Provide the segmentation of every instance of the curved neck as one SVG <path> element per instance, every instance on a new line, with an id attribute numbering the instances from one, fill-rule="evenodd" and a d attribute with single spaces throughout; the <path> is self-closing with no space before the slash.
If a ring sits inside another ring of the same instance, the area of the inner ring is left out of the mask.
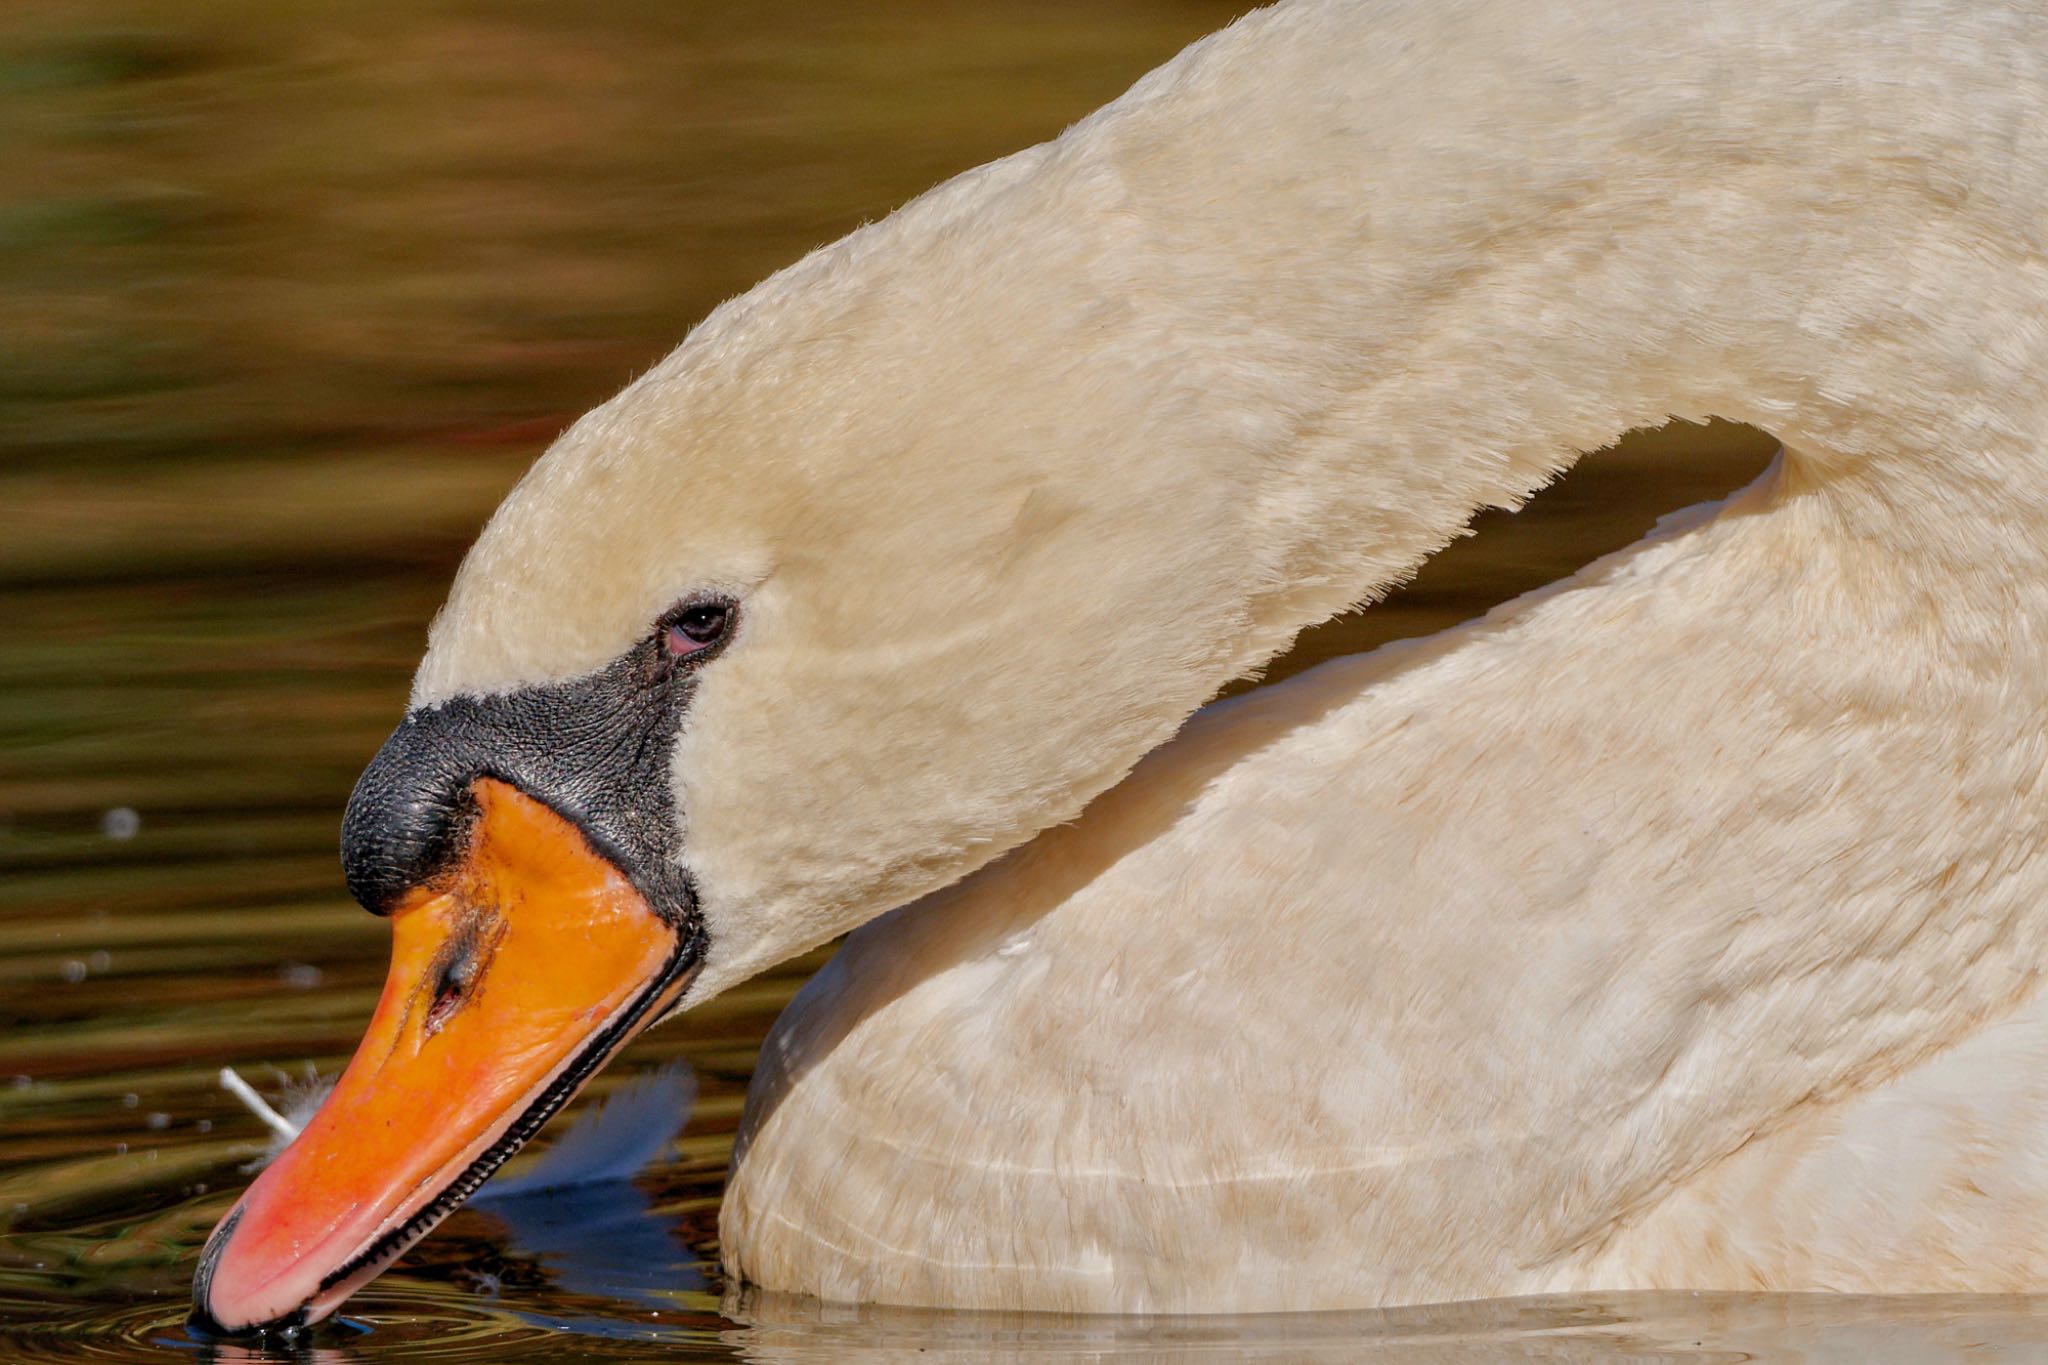
<path id="1" fill-rule="evenodd" d="M 1304 626 L 1379 594 L 1461 530 L 1477 507 L 1518 503 L 1583 451 L 1666 415 L 1744 419 L 1779 435 L 1826 516 L 1911 563 L 2038 559 L 2020 503 L 2048 496 L 2035 474 L 2047 425 L 2048 15 L 1990 10 L 1973 0 L 1611 3 L 1295 0 L 1201 42 L 1057 140 L 965 175 L 804 261 L 714 314 L 676 353 L 564 437 L 478 543 L 422 666 L 415 701 L 571 676 L 604 665 L 693 584 L 739 585 L 758 633 L 707 674 L 673 770 L 716 949 L 699 996 L 960 876 L 1082 809 L 1220 688 L 1275 655 Z M 620 591 L 593 599 L 591 565 L 635 565 Z"/>
<path id="2" fill-rule="evenodd" d="M 1175 447 L 1209 453 L 1255 529 L 1246 574 L 1263 654 L 1305 624 L 1382 590 L 1458 532 L 1477 507 L 1516 504 L 1584 451 L 1667 415 L 1744 419 L 1781 437 L 1811 480 L 1888 479 L 1970 503 L 1970 491 L 2030 499 L 2048 420 L 2048 119 L 2048 18 L 1969 6 L 1770 5 L 1739 2 L 1701 5 L 1294 6 L 1266 12 L 1188 54 L 1070 136 L 1042 173 L 1066 184 L 1048 209 L 1115 234 L 1115 296 L 1133 301 L 1127 332 L 1173 349 L 1170 377 L 1135 389 L 1148 411 L 1176 413 Z M 1939 555 L 1953 542 L 1908 518 L 1899 549 Z"/>

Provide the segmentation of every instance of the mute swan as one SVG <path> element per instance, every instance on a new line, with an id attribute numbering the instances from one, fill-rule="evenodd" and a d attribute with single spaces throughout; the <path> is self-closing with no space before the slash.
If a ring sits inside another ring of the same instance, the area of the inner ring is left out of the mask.
<path id="1" fill-rule="evenodd" d="M 802 994 L 768 1040 L 721 1226 L 729 1269 L 765 1287 L 895 1303 L 1104 1310 L 1302 1309 L 1585 1288 L 2020 1289 L 2048 1284 L 2048 1061 L 2043 768 L 2048 726 L 2048 12 L 1954 0 L 1292 1 L 1202 41 L 1059 139 L 966 174 L 719 308 L 673 355 L 562 436 L 485 528 L 434 627 L 407 716 L 361 780 L 343 830 L 351 890 L 394 922 L 394 970 L 362 1050 L 320 1116 L 221 1223 L 195 1281 L 196 1321 L 215 1330 L 285 1329 L 328 1312 L 470 1191 L 631 1034 L 882 911 Z M 1479 622 L 1187 717 L 1308 624 L 1385 590 L 1489 505 L 1515 505 L 1585 450 L 1668 414 L 1746 419 L 1788 446 L 1759 483 Z"/>

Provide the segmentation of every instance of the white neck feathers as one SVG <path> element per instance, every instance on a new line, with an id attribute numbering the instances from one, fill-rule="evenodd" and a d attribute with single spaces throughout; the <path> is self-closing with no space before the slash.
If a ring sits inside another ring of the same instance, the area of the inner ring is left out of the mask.
<path id="1" fill-rule="evenodd" d="M 417 700 L 571 675 L 609 659 L 695 581 L 758 583 L 749 638 L 707 680 L 676 768 L 697 868 L 722 941 L 704 992 L 948 881 L 1080 810 L 1229 679 L 1273 656 L 1300 629 L 1396 583 L 1486 505 L 1515 505 L 1586 450 L 1664 416 L 1726 416 L 1766 427 L 1793 449 L 1786 483 L 1892 566 L 1935 568 L 1946 592 L 1992 554 L 2011 566 L 2044 553 L 2018 503 L 2037 504 L 2048 373 L 2048 15 L 1954 3 L 1365 4 L 1302 0 L 1258 13 L 1187 52 L 1059 139 L 966 175 L 812 257 L 714 314 L 674 355 L 567 435 L 480 541 L 419 677 Z"/>

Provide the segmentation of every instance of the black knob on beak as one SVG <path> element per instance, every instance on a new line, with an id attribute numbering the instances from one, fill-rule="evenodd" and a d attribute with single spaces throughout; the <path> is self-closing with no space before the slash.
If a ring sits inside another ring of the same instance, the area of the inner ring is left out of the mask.
<path id="1" fill-rule="evenodd" d="M 409 714 L 382 746 L 358 780 L 343 816 L 341 842 L 343 870 L 350 893 L 371 912 L 387 915 L 406 892 L 430 881 L 459 854 L 473 802 L 468 798 L 471 781 L 492 771 L 487 752 L 492 746 L 490 728 L 475 702 L 460 701 Z"/>
<path id="2" fill-rule="evenodd" d="M 462 854 L 475 808 L 471 785 L 484 776 L 508 783 L 567 819 L 638 888 L 656 910 L 680 924 L 695 908 L 683 866 L 669 771 L 672 751 L 690 691 L 688 676 L 665 667 L 649 648 L 637 648 L 596 672 L 571 681 L 485 697 L 458 697 L 410 712 L 387 740 L 358 780 L 342 820 L 342 863 L 349 891 L 366 909 L 388 915 L 408 892 L 431 882 Z"/>

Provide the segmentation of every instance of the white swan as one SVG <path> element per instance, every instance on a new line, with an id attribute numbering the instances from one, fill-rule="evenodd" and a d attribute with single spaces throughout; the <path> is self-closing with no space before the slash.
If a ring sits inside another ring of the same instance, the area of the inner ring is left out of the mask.
<path id="1" fill-rule="evenodd" d="M 2048 942 L 2048 739 L 2048 14 L 2035 4 L 1293 0 L 1200 43 L 1059 139 L 963 176 L 721 307 L 675 354 L 568 432 L 495 515 L 436 624 L 409 714 L 351 803 L 345 855 L 357 894 L 397 917 L 393 980 L 364 1049 L 326 1111 L 222 1224 L 196 1286 L 201 1322 L 228 1331 L 317 1317 L 420 1235 L 637 1027 L 921 895 L 855 936 L 770 1036 L 721 1226 L 728 1267 L 769 1288 L 896 1303 L 1107 1310 L 1303 1309 L 1582 1288 L 2015 1289 L 2048 1284 L 2048 1006 L 2035 987 Z M 1476 624 L 1351 661 L 1182 721 L 1307 624 L 1385 590 L 1489 505 L 1515 505 L 1585 450 L 1668 414 L 1740 418 L 1778 433 L 1788 450 L 1757 485 Z"/>

